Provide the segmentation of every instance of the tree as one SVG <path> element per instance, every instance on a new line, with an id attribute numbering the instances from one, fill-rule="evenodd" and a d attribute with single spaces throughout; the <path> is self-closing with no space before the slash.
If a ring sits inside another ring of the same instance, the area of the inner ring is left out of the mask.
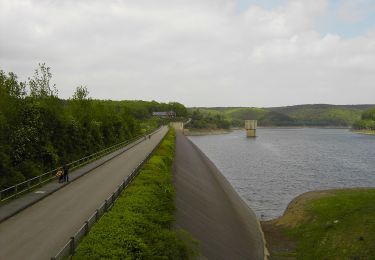
<path id="1" fill-rule="evenodd" d="M 77 87 L 76 88 L 75 93 L 73 95 L 72 99 L 75 100 L 86 100 L 90 98 L 88 98 L 89 92 L 86 86 L 79 86 Z"/>
<path id="2" fill-rule="evenodd" d="M 20 84 L 17 80 L 17 75 L 13 73 L 12 72 L 8 73 L 8 77 L 4 72 L 5 71 L 0 70 L 0 96 L 7 96 L 15 98 L 21 98 L 25 97 L 26 93 L 25 83 L 20 82 Z"/>
<path id="3" fill-rule="evenodd" d="M 39 68 L 35 69 L 34 75 L 32 78 L 28 78 L 29 82 L 30 93 L 31 97 L 36 98 L 58 97 L 58 91 L 55 84 L 51 85 L 52 72 L 51 74 L 50 69 L 50 67 L 45 66 L 45 63 L 40 63 L 38 64 Z"/>
<path id="4" fill-rule="evenodd" d="M 187 114 L 187 110 L 185 106 L 177 102 L 170 102 L 169 104 L 168 102 L 169 110 L 170 110 L 174 111 L 178 117 L 185 117 Z"/>
<path id="5" fill-rule="evenodd" d="M 362 119 L 365 120 L 374 120 L 375 122 L 375 108 L 371 109 L 370 109 L 362 113 Z"/>

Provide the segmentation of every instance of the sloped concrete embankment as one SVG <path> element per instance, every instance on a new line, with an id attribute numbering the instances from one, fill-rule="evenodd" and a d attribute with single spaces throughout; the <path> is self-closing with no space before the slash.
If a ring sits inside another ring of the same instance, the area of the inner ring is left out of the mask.
<path id="1" fill-rule="evenodd" d="M 216 167 L 193 143 L 180 133 L 178 133 L 176 143 L 176 154 L 174 166 L 174 182 L 176 189 L 176 228 L 181 228 L 190 232 L 200 243 L 201 253 L 204 258 L 217 260 L 222 259 L 265 259 L 266 253 L 264 238 L 259 223 L 254 213 L 243 201 L 225 178 Z"/>

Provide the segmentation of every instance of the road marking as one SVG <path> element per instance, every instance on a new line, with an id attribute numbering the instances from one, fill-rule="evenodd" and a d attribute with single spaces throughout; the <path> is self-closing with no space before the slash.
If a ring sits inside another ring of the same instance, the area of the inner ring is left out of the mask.
<path id="1" fill-rule="evenodd" d="M 39 194 L 43 194 L 47 191 L 37 191 L 34 193 Z"/>

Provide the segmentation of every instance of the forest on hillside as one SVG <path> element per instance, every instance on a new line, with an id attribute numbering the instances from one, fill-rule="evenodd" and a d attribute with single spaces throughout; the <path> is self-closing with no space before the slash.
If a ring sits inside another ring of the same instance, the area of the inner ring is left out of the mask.
<path id="1" fill-rule="evenodd" d="M 4 188 L 40 174 L 61 165 L 88 155 L 115 144 L 127 140 L 156 128 L 163 123 L 162 119 L 152 117 L 152 112 L 175 110 L 178 116 L 186 116 L 187 111 L 184 106 L 176 102 L 168 103 L 159 103 L 155 101 L 122 101 L 100 100 L 91 99 L 87 88 L 83 86 L 77 87 L 71 98 L 66 100 L 58 97 L 58 90 L 52 82 L 52 76 L 51 69 L 44 64 L 39 64 L 32 77 L 28 78 L 27 82 L 20 82 L 14 72 L 6 73 L 0 69 L 0 189 Z"/>
<path id="2" fill-rule="evenodd" d="M 336 105 L 317 104 L 313 105 L 303 105 L 280 107 L 263 108 L 247 107 L 233 107 L 189 108 L 191 114 L 198 114 L 196 122 L 192 121 L 192 129 L 197 125 L 201 128 L 205 126 L 212 127 L 209 122 L 218 122 L 215 127 L 220 128 L 221 122 L 227 122 L 224 124 L 234 127 L 244 127 L 244 120 L 251 119 L 258 120 L 258 126 L 306 126 L 329 127 L 350 127 L 361 118 L 362 113 L 367 109 L 375 106 L 375 105 Z"/>

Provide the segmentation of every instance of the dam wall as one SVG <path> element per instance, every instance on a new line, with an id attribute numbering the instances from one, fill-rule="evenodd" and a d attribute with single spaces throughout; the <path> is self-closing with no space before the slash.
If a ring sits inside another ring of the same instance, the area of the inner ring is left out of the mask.
<path id="1" fill-rule="evenodd" d="M 184 123 L 182 122 L 171 122 L 170 124 L 170 128 L 171 127 L 177 131 L 182 131 L 183 133 L 184 127 Z"/>
<path id="2" fill-rule="evenodd" d="M 255 214 L 240 197 L 231 185 L 216 167 L 202 151 L 183 135 L 177 132 L 176 141 L 176 155 L 174 165 L 174 182 L 176 190 L 176 220 L 175 227 L 184 229 L 188 231 L 199 241 L 202 255 L 205 259 L 266 259 L 266 252 L 264 237 L 258 220 Z"/>

